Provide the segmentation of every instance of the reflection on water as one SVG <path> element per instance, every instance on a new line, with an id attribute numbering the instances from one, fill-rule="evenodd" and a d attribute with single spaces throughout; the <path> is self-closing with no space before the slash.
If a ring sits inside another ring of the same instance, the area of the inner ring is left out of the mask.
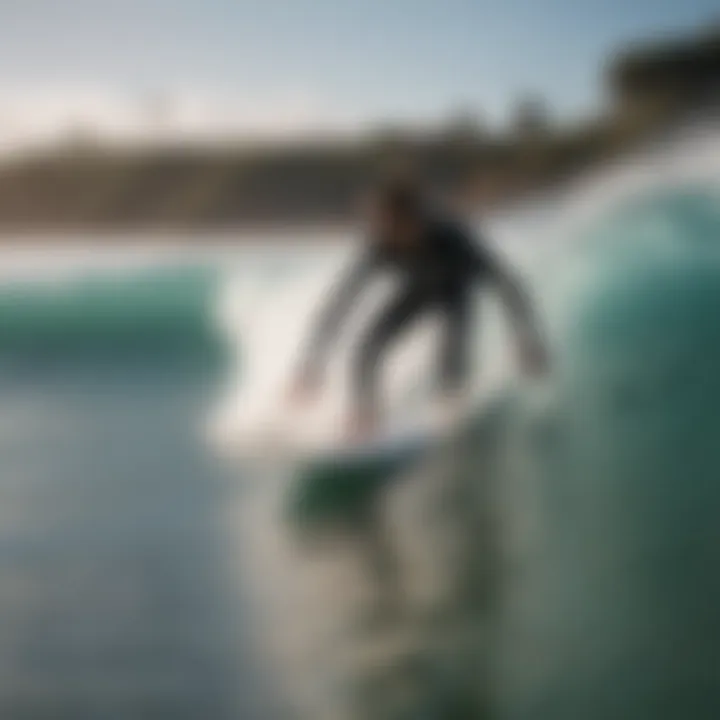
<path id="1" fill-rule="evenodd" d="M 266 718 L 272 716 L 243 613 L 242 599 L 227 578 L 234 559 L 224 554 L 218 515 L 223 501 L 219 470 L 210 464 L 197 440 L 197 417 L 206 396 L 208 376 L 193 369 L 149 363 L 103 366 L 49 366 L 41 372 L 6 373 L 0 380 L 0 456 L 0 715 L 4 718 L 151 718 Z"/>

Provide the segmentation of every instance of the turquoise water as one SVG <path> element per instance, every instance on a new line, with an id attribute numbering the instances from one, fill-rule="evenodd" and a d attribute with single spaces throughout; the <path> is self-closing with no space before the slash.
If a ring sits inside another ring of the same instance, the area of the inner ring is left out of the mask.
<path id="1" fill-rule="evenodd" d="M 584 282 L 554 289 L 555 310 L 550 316 L 560 371 L 553 384 L 555 406 L 535 429 L 532 422 L 515 440 L 530 456 L 523 472 L 502 480 L 515 486 L 516 509 L 535 530 L 516 559 L 521 569 L 508 584 L 501 644 L 505 663 L 499 677 L 502 717 L 564 719 L 712 718 L 718 714 L 720 678 L 714 659 L 718 636 L 719 572 L 720 451 L 717 440 L 720 429 L 720 323 L 720 205 L 717 193 L 689 188 L 627 202 L 579 235 L 570 263 Z"/>
<path id="2" fill-rule="evenodd" d="M 0 352 L 4 357 L 85 359 L 104 357 L 119 362 L 126 358 L 163 355 L 176 361 L 192 358 L 201 361 L 217 358 L 220 352 L 220 342 L 211 323 L 211 308 L 218 281 L 216 267 L 155 268 L 100 276 L 85 276 L 70 280 L 32 284 L 7 281 L 0 289 Z"/>

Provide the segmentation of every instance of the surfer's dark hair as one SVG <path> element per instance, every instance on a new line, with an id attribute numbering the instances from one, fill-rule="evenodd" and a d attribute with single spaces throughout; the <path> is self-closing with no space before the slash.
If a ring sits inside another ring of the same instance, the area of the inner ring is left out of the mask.
<path id="1" fill-rule="evenodd" d="M 396 174 L 385 178 L 378 185 L 375 192 L 376 201 L 381 209 L 394 215 L 400 215 L 404 217 L 419 217 L 423 212 L 425 204 L 424 194 L 420 184 L 413 176 Z"/>

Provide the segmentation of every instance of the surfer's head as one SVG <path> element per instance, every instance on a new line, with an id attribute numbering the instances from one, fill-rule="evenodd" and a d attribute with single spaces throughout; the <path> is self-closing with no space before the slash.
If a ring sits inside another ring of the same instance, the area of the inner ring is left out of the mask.
<path id="1" fill-rule="evenodd" d="M 422 189 L 417 181 L 408 176 L 393 176 L 380 183 L 372 194 L 370 206 L 370 220 L 374 237 L 382 243 L 399 248 L 412 247 L 420 240 L 425 219 L 426 205 Z"/>

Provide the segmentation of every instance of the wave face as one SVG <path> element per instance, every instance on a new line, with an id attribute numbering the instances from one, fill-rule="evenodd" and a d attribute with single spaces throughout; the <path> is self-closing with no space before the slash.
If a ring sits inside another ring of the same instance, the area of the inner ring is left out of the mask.
<path id="1" fill-rule="evenodd" d="M 308 548 L 298 543 L 279 519 L 291 476 L 270 478 L 244 497 L 235 522 L 237 552 L 245 557 L 259 607 L 259 630 L 277 658 L 286 693 L 302 707 L 301 716 L 402 717 L 495 717 L 501 720 L 560 720 L 681 716 L 688 707 L 704 718 L 718 716 L 717 684 L 708 680 L 716 643 L 716 609 L 720 601 L 718 514 L 720 367 L 720 220 L 717 187 L 706 184 L 655 189 L 604 209 L 585 229 L 546 249 L 545 262 L 528 269 L 552 341 L 556 372 L 544 388 L 515 385 L 427 462 L 389 483 L 378 497 L 380 537 L 392 559 L 381 581 L 370 572 L 355 529 Z M 379 630 L 359 621 L 388 593 L 387 572 L 403 599 Z"/>
<path id="2" fill-rule="evenodd" d="M 125 362 L 135 357 L 143 359 L 208 360 L 220 357 L 221 347 L 212 322 L 212 303 L 217 283 L 217 272 L 209 267 L 170 267 L 87 274 L 77 277 L 36 281 L 9 280 L 0 285 L 0 362 L 96 361 Z"/>
<path id="3" fill-rule="evenodd" d="M 513 573 L 504 586 L 505 602 L 498 640 L 499 671 L 495 691 L 499 717 L 517 719 L 677 717 L 691 708 L 696 717 L 714 717 L 720 709 L 716 681 L 707 681 L 720 589 L 718 530 L 720 453 L 715 439 L 720 428 L 720 326 L 716 320 L 720 301 L 720 212 L 718 188 L 707 186 L 653 192 L 625 203 L 593 224 L 580 238 L 569 258 L 575 277 L 554 290 L 552 319 L 559 366 L 553 385 L 554 406 L 545 416 L 520 423 L 509 445 L 527 460 L 497 479 L 513 494 L 503 516 L 504 526 L 514 538 Z"/>

